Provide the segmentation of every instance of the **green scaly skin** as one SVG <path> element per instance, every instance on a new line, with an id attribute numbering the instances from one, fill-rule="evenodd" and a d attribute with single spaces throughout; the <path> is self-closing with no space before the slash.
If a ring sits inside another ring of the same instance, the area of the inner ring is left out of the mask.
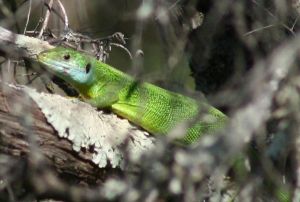
<path id="1" fill-rule="evenodd" d="M 199 103 L 194 99 L 175 93 L 166 90 L 146 82 L 141 83 L 136 81 L 135 79 L 124 73 L 83 53 L 74 50 L 61 47 L 59 47 L 43 52 L 38 55 L 38 61 L 44 65 L 46 70 L 70 83 L 74 88 L 78 90 L 85 100 L 94 106 L 100 108 L 108 108 L 116 114 L 129 120 L 137 125 L 154 134 L 166 134 L 179 124 L 190 123 L 191 127 L 188 128 L 185 136 L 180 141 L 186 144 L 194 143 L 201 135 L 214 132 L 225 124 L 227 117 L 221 112 L 205 103 Z M 206 117 L 199 121 L 195 121 L 199 114 L 200 110 L 207 110 Z"/>

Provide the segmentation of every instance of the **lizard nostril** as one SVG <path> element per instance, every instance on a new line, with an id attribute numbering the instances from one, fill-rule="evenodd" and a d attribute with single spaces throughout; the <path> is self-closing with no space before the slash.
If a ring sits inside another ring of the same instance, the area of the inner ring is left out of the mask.
<path id="1" fill-rule="evenodd" d="M 69 60 L 70 59 L 70 55 L 68 54 L 67 54 L 63 56 L 64 60 Z"/>

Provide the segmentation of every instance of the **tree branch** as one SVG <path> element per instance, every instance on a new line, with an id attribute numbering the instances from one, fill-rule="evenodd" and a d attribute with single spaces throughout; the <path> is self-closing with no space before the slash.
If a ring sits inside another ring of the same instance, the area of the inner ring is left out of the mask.
<path id="1" fill-rule="evenodd" d="M 19 157 L 26 153 L 27 155 L 30 150 L 30 145 L 28 141 L 29 136 L 34 134 L 36 137 L 39 150 L 46 158 L 59 172 L 71 174 L 86 180 L 96 182 L 97 180 L 105 178 L 104 173 L 107 173 L 108 169 L 100 169 L 89 160 L 91 154 L 87 151 L 78 153 L 73 151 L 71 143 L 65 139 L 61 139 L 57 136 L 56 132 L 47 122 L 43 114 L 38 107 L 32 100 L 24 101 L 25 94 L 19 90 L 5 86 L 5 88 L 0 88 L 0 147 L 0 153 L 4 153 L 13 156 Z M 24 122 L 24 110 L 30 111 L 32 118 L 30 129 L 31 134 L 28 134 L 28 128 Z"/>
<path id="2" fill-rule="evenodd" d="M 0 26 L 0 49 L 7 53 L 11 56 L 15 56 L 17 52 L 19 57 L 25 57 L 33 59 L 35 59 L 35 56 L 41 52 L 48 49 L 55 48 L 47 42 L 40 40 L 36 38 L 30 37 L 23 35 L 16 34 Z"/>

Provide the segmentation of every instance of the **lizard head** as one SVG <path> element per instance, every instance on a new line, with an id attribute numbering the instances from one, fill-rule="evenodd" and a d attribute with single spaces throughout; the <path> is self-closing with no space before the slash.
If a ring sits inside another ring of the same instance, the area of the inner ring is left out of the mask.
<path id="1" fill-rule="evenodd" d="M 38 62 L 39 62 L 45 66 L 45 69 L 56 76 L 57 76 L 76 86 L 81 85 L 87 85 L 93 81 L 93 64 L 95 60 L 92 57 L 74 50 L 62 47 L 57 47 L 40 53 L 37 57 Z"/>

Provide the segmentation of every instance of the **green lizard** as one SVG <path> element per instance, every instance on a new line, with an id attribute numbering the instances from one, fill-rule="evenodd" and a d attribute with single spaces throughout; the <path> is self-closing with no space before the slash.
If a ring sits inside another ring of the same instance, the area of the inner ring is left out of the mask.
<path id="1" fill-rule="evenodd" d="M 187 130 L 186 135 L 179 139 L 182 143 L 189 144 L 195 142 L 202 134 L 211 133 L 223 126 L 227 119 L 226 115 L 205 103 L 197 101 L 189 97 L 174 93 L 149 83 L 137 81 L 132 77 L 106 64 L 101 62 L 90 56 L 74 50 L 61 47 L 59 47 L 45 51 L 38 55 L 38 61 L 44 65 L 46 70 L 68 82 L 81 94 L 85 101 L 98 108 L 107 108 L 116 114 L 127 119 L 137 125 L 154 134 L 166 134 L 180 124 L 188 123 L 192 125 Z M 199 120 L 199 116 L 200 110 L 207 110 L 206 116 Z"/>
<path id="2" fill-rule="evenodd" d="M 146 82 L 142 83 L 138 82 L 130 76 L 106 64 L 101 62 L 90 56 L 71 49 L 60 47 L 43 52 L 38 55 L 38 61 L 44 65 L 46 70 L 70 83 L 82 96 L 86 101 L 99 108 L 108 108 L 116 114 L 129 120 L 137 125 L 154 134 L 166 134 L 179 124 L 188 122 L 192 125 L 187 130 L 186 134 L 183 138 L 179 139 L 181 143 L 189 144 L 195 142 L 201 135 L 213 132 L 222 127 L 227 121 L 228 117 L 215 108 L 203 102 L 198 102 L 192 98 L 168 91 L 159 87 Z M 281 201 L 290 201 L 290 194 L 280 188 L 276 191 Z M 206 116 L 199 119 L 198 115 L 202 109 L 207 110 Z M 246 168 L 238 167 L 236 169 L 244 171 Z"/>

